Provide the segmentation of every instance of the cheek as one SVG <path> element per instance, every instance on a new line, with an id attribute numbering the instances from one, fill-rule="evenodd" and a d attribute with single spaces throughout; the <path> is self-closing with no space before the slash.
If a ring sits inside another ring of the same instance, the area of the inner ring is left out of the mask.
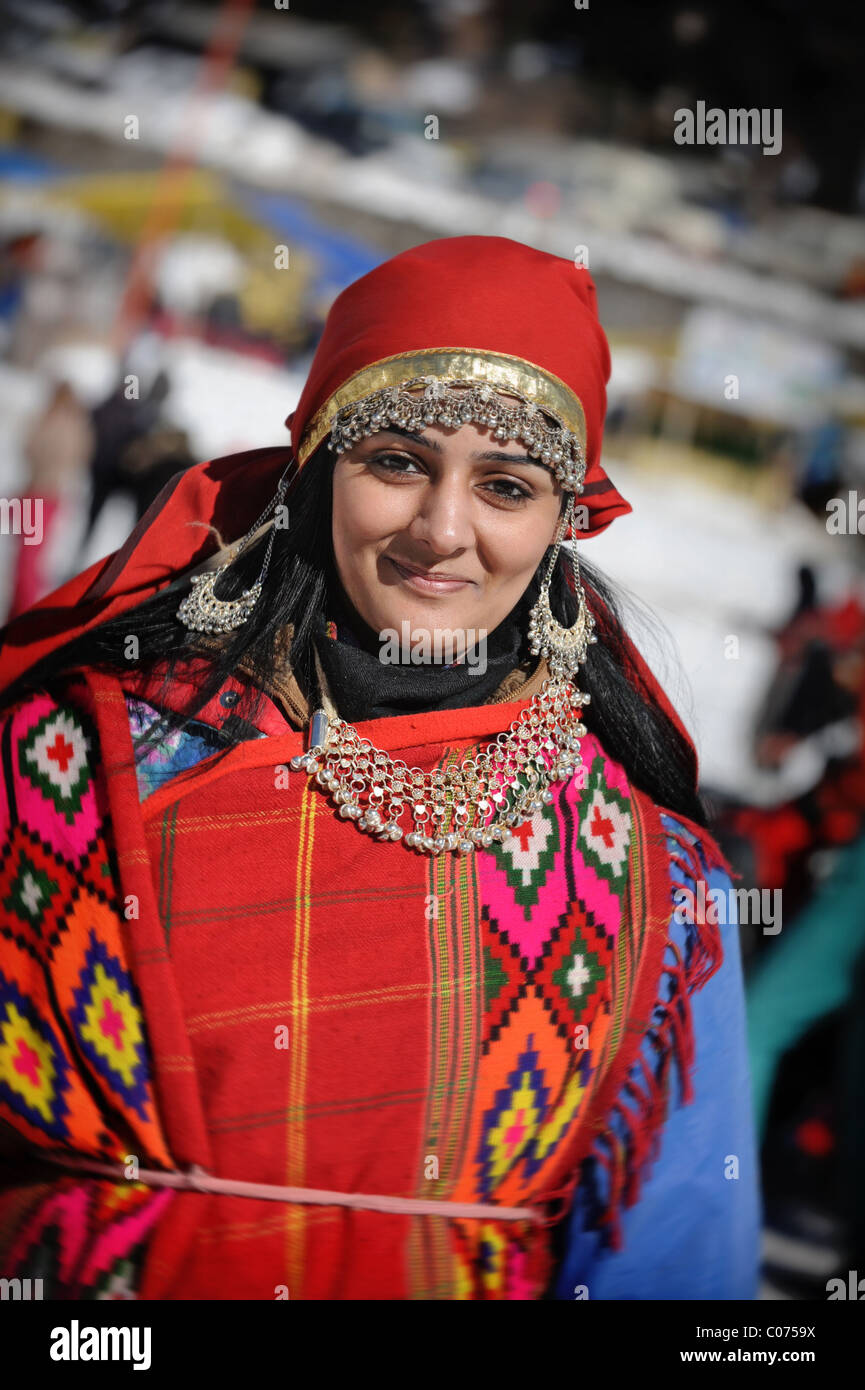
<path id="1" fill-rule="evenodd" d="M 366 583 L 378 582 L 378 558 L 395 537 L 408 530 L 415 516 L 417 508 L 417 495 L 414 489 L 394 487 L 383 488 L 373 478 L 353 478 L 343 488 L 334 487 L 332 528 L 334 553 L 341 573 L 345 576 L 356 575 Z"/>
<path id="2" fill-rule="evenodd" d="M 515 554 L 518 555 L 518 563 L 520 571 L 534 571 L 540 563 L 544 554 L 544 548 L 539 546 L 537 539 L 534 535 L 530 542 L 514 547 Z"/>
<path id="3" fill-rule="evenodd" d="M 363 564 L 367 550 L 380 538 L 382 529 L 380 515 L 371 504 L 361 480 L 354 480 L 352 485 L 338 484 L 335 478 L 333 496 L 333 516 L 332 529 L 334 553 L 338 560 L 348 566 L 357 567 Z"/>
<path id="4" fill-rule="evenodd" d="M 543 558 L 544 550 L 539 544 L 534 526 L 528 537 L 524 528 L 508 528 L 490 539 L 488 551 L 488 561 L 492 569 L 503 579 L 526 579 L 532 575 Z"/>

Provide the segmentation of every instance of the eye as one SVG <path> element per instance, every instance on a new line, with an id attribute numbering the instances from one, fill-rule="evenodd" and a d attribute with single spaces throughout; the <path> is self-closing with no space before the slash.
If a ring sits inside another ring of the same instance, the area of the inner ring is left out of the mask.
<path id="1" fill-rule="evenodd" d="M 407 456 L 394 453 L 384 453 L 370 457 L 369 462 L 391 473 L 404 473 L 407 465 L 415 465 L 417 461 Z"/>
<path id="2" fill-rule="evenodd" d="M 532 497 L 532 493 L 527 489 L 519 484 L 509 480 L 500 479 L 488 484 L 490 490 L 497 488 L 506 490 L 496 494 L 502 501 L 509 505 L 519 505 L 527 501 Z"/>

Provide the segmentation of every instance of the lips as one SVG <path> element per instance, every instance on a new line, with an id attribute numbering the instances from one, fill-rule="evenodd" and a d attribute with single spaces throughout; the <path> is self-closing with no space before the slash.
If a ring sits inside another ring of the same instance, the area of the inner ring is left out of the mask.
<path id="1" fill-rule="evenodd" d="M 435 572 L 426 570 L 422 568 L 403 561 L 399 561 L 390 557 L 399 567 L 424 578 L 439 580 L 450 582 L 469 582 L 464 576 L 460 576 L 445 572 Z"/>
<path id="2" fill-rule="evenodd" d="M 442 590 L 461 587 L 470 581 L 462 577 L 425 571 L 396 560 L 392 557 L 387 557 L 398 574 L 408 581 L 430 589 L 438 589 Z"/>

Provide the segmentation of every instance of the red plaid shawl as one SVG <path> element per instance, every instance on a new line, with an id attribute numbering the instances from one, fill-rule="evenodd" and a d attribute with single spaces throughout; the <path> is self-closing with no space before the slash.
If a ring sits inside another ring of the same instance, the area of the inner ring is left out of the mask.
<path id="1" fill-rule="evenodd" d="M 620 1207 L 638 1200 L 640 1175 L 663 1124 L 674 1056 L 687 1086 L 692 1044 L 688 998 L 721 962 L 718 928 L 700 924 L 688 960 L 664 965 L 671 900 L 668 855 L 658 810 L 588 736 L 582 745 L 589 780 L 573 779 L 510 845 L 463 858 L 422 856 L 358 833 L 303 773 L 284 774 L 304 738 L 294 730 L 242 743 L 220 760 L 208 758 L 140 803 L 124 695 L 117 679 L 86 673 L 58 692 L 24 699 L 0 720 L 3 778 L 0 805 L 0 1117 L 27 1148 L 128 1163 L 129 1182 L 64 1175 L 23 1187 L 10 1180 L 0 1198 L 0 1262 L 7 1277 L 45 1269 L 45 1244 L 54 1251 L 52 1296 L 81 1297 L 128 1286 L 145 1298 L 533 1298 L 553 1277 L 550 1233 L 591 1156 L 611 1173 L 609 1201 L 600 1215 L 615 1243 Z M 135 1181 L 138 1168 L 189 1169 L 259 1183 L 530 1208 L 539 1221 L 404 1214 L 156 1189 Z M 500 731 L 524 706 L 517 703 L 385 719 L 358 728 L 410 764 L 428 768 Z M 681 842 L 696 878 L 701 876 L 691 845 Z M 640 1052 L 651 1029 L 654 1066 Z"/>

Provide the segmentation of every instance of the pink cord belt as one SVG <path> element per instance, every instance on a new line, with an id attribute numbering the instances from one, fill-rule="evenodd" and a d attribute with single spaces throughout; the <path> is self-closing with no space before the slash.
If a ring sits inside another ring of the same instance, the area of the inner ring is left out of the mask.
<path id="1" fill-rule="evenodd" d="M 476 1203 L 464 1203 L 396 1197 L 376 1194 L 347 1193 L 307 1188 L 271 1185 L 223 1179 L 209 1174 L 196 1165 L 185 1171 L 139 1170 L 134 1179 L 126 1178 L 125 1164 L 108 1164 L 78 1156 L 61 1157 L 47 1152 L 38 1156 L 71 1171 L 86 1172 L 128 1181 L 136 1181 L 151 1186 L 292 1203 L 334 1205 L 396 1214 L 445 1216 L 450 1217 L 543 1223 L 543 1216 L 536 1209 Z"/>

